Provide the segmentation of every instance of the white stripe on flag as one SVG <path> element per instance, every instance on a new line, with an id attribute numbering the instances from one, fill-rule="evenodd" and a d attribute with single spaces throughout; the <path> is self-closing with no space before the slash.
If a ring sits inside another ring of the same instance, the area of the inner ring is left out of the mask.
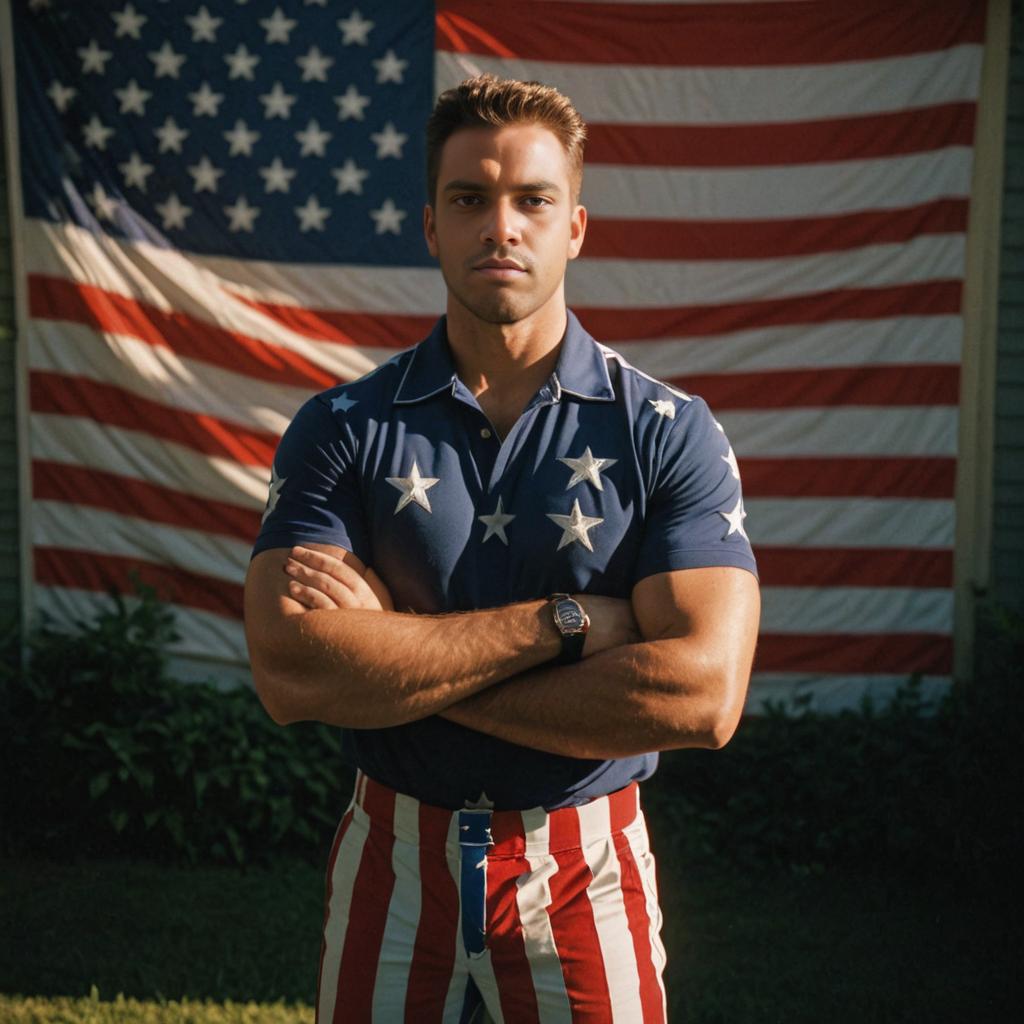
<path id="1" fill-rule="evenodd" d="M 799 65 L 744 67 L 688 67 L 562 63 L 439 51 L 436 56 L 435 94 L 456 85 L 465 78 L 482 72 L 552 85 L 570 97 L 586 122 L 614 124 L 755 124 L 840 118 L 977 99 L 983 47 L 977 44 L 962 44 L 945 50 L 860 61 Z"/>
<path id="2" fill-rule="evenodd" d="M 757 713 L 765 712 L 767 704 L 781 703 L 790 710 L 796 710 L 803 706 L 800 698 L 811 697 L 810 709 L 828 713 L 858 709 L 865 697 L 881 705 L 887 704 L 898 690 L 908 685 L 909 676 L 884 674 L 861 675 L 853 674 L 832 675 L 821 673 L 764 673 L 754 673 L 749 692 L 745 711 Z M 927 675 L 920 677 L 920 697 L 927 704 L 934 704 L 949 693 L 952 680 L 946 676 Z"/>
<path id="3" fill-rule="evenodd" d="M 951 589 L 846 587 L 785 587 L 767 586 L 762 588 L 761 632 L 768 634 L 836 633 L 841 634 L 930 633 L 949 634 L 953 623 L 953 594 Z"/>

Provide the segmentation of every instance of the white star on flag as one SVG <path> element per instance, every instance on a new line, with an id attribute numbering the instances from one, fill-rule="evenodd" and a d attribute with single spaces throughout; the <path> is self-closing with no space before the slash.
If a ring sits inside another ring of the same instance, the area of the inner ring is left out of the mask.
<path id="1" fill-rule="evenodd" d="M 616 463 L 617 459 L 595 458 L 588 445 L 582 457 L 577 458 L 561 457 L 557 460 L 573 469 L 573 473 L 566 487 L 566 491 L 584 480 L 591 483 L 599 490 L 603 490 L 603 483 L 600 476 L 600 472 Z"/>
<path id="2" fill-rule="evenodd" d="M 674 403 L 669 400 L 652 400 L 648 400 L 653 407 L 656 413 L 662 416 L 674 420 L 676 408 Z"/>
<path id="3" fill-rule="evenodd" d="M 76 89 L 64 86 L 58 80 L 54 80 L 48 89 L 47 94 L 56 107 L 59 112 L 63 113 L 76 94 Z"/>
<path id="4" fill-rule="evenodd" d="M 280 496 L 280 492 L 287 479 L 286 477 L 279 477 L 276 470 L 276 466 L 272 466 L 271 479 L 269 484 L 268 497 L 265 509 L 261 519 L 261 523 L 265 521 L 275 510 Z"/>
<path id="5" fill-rule="evenodd" d="M 183 205 L 175 193 L 171 193 L 165 203 L 155 205 L 156 210 L 160 213 L 164 230 L 175 228 L 184 229 L 186 219 L 192 212 L 193 208 Z"/>
<path id="6" fill-rule="evenodd" d="M 159 51 L 149 52 L 148 57 L 154 62 L 154 74 L 156 78 L 167 77 L 178 78 L 181 66 L 186 60 L 186 55 L 175 53 L 169 41 L 165 41 Z"/>
<path id="7" fill-rule="evenodd" d="M 341 168 L 336 168 L 331 171 L 337 182 L 337 194 L 344 194 L 350 192 L 357 194 L 362 194 L 362 184 L 369 172 L 358 167 L 350 157 Z"/>
<path id="8" fill-rule="evenodd" d="M 572 543 L 579 542 L 589 551 L 594 551 L 588 535 L 589 530 L 603 522 L 604 518 L 587 516 L 581 511 L 578 499 L 574 499 L 571 515 L 546 514 L 548 518 L 563 529 L 557 551 Z"/>
<path id="9" fill-rule="evenodd" d="M 250 81 L 254 80 L 254 69 L 260 60 L 259 56 L 250 54 L 244 44 L 239 44 L 234 53 L 225 55 L 224 59 L 229 65 L 229 79 L 244 78 Z"/>
<path id="10" fill-rule="evenodd" d="M 383 58 L 371 61 L 377 70 L 376 84 L 384 84 L 388 82 L 393 82 L 399 84 L 403 83 L 403 71 L 408 65 L 408 61 L 398 58 L 393 49 L 388 49 Z"/>
<path id="11" fill-rule="evenodd" d="M 193 104 L 193 116 L 217 116 L 220 103 L 224 100 L 224 94 L 213 92 L 208 82 L 204 81 L 196 92 L 189 93 L 188 98 Z"/>
<path id="12" fill-rule="evenodd" d="M 498 537 L 507 547 L 508 543 L 505 528 L 515 518 L 514 514 L 504 513 L 502 505 L 502 500 L 499 495 L 495 512 L 489 515 L 479 515 L 477 519 L 487 527 L 481 543 L 484 543 L 493 536 Z"/>
<path id="13" fill-rule="evenodd" d="M 160 141 L 158 151 L 162 153 L 171 150 L 177 153 L 182 153 L 182 143 L 189 134 L 187 130 L 180 128 L 171 116 L 167 116 L 163 126 L 153 131 Z"/>
<path id="14" fill-rule="evenodd" d="M 381 132 L 371 133 L 371 137 L 377 148 L 376 156 L 379 160 L 388 157 L 402 158 L 402 147 L 408 138 L 407 134 L 399 133 L 392 122 L 388 121 Z"/>
<path id="15" fill-rule="evenodd" d="M 350 118 L 357 120 L 363 120 L 365 107 L 370 103 L 370 97 L 359 93 L 354 84 L 350 84 L 344 94 L 333 98 L 338 107 L 338 120 L 346 120 Z"/>
<path id="16" fill-rule="evenodd" d="M 281 82 L 275 82 L 270 93 L 260 95 L 259 100 L 265 106 L 264 116 L 267 120 L 276 117 L 286 119 L 290 117 L 291 107 L 296 101 L 298 95 L 285 93 Z"/>
<path id="17" fill-rule="evenodd" d="M 188 16 L 184 19 L 192 28 L 192 42 L 204 41 L 209 42 L 216 42 L 216 30 L 223 22 L 222 18 L 212 17 L 204 4 L 195 16 Z"/>
<path id="18" fill-rule="evenodd" d="M 199 163 L 188 167 L 188 173 L 194 178 L 194 192 L 204 191 L 217 192 L 218 180 L 225 172 L 213 166 L 208 157 L 204 154 Z"/>
<path id="19" fill-rule="evenodd" d="M 293 169 L 284 167 L 279 157 L 275 157 L 271 164 L 266 167 L 259 169 L 259 173 L 264 179 L 266 193 L 279 191 L 285 193 L 289 193 L 291 180 L 297 172 Z"/>
<path id="20" fill-rule="evenodd" d="M 86 147 L 100 149 L 105 151 L 108 138 L 114 133 L 114 129 L 105 126 L 95 114 L 83 128 L 83 135 Z"/>
<path id="21" fill-rule="evenodd" d="M 742 497 L 737 497 L 737 502 L 733 509 L 729 512 L 718 511 L 729 524 L 729 528 L 725 537 L 729 536 L 736 532 L 749 541 L 743 525 L 743 521 L 746 517 L 746 513 L 743 507 Z"/>
<path id="22" fill-rule="evenodd" d="M 230 219 L 229 230 L 233 232 L 244 231 L 253 232 L 255 219 L 259 215 L 260 209 L 249 205 L 246 197 L 242 194 L 234 204 L 223 208 Z"/>
<path id="23" fill-rule="evenodd" d="M 729 467 L 731 474 L 736 480 L 740 480 L 740 474 L 736 457 L 733 449 L 730 445 L 727 455 L 721 456 L 722 460 L 726 462 Z"/>
<path id="24" fill-rule="evenodd" d="M 324 156 L 328 140 L 332 137 L 332 133 L 322 130 L 316 120 L 310 120 L 305 129 L 295 133 L 295 137 L 301 144 L 300 156 L 307 156 L 311 155 Z"/>
<path id="25" fill-rule="evenodd" d="M 401 232 L 401 221 L 406 217 L 406 212 L 397 208 L 392 199 L 386 198 L 381 207 L 370 211 L 369 215 L 375 222 L 377 235 L 389 232 L 399 236 Z"/>
<path id="26" fill-rule="evenodd" d="M 302 82 L 314 81 L 327 82 L 327 70 L 333 65 L 335 59 L 322 54 L 314 44 L 304 56 L 297 57 L 295 62 L 302 70 Z"/>
<path id="27" fill-rule="evenodd" d="M 281 8 L 277 7 L 270 18 L 260 19 L 259 24 L 266 30 L 266 44 L 277 43 L 288 44 L 290 33 L 297 23 L 294 19 L 286 18 Z"/>
<path id="28" fill-rule="evenodd" d="M 133 77 L 124 89 L 113 90 L 120 102 L 120 114 L 134 113 L 145 117 L 145 103 L 153 94 L 149 91 L 141 89 Z"/>
<path id="29" fill-rule="evenodd" d="M 136 39 L 141 39 L 140 31 L 142 26 L 149 18 L 136 12 L 133 5 L 129 3 L 121 12 L 112 12 L 111 16 L 116 24 L 115 38 L 126 36 Z"/>
<path id="30" fill-rule="evenodd" d="M 253 144 L 260 138 L 260 133 L 249 129 L 244 121 L 239 119 L 230 131 L 223 132 L 223 137 L 230 143 L 229 156 L 243 155 L 251 157 Z"/>
<path id="31" fill-rule="evenodd" d="M 326 218 L 330 216 L 331 212 L 330 208 L 321 206 L 316 196 L 310 195 L 304 205 L 300 207 L 295 207 L 295 212 L 300 221 L 300 231 L 305 232 L 311 230 L 323 231 Z"/>
<path id="32" fill-rule="evenodd" d="M 342 44 L 347 45 L 355 44 L 366 45 L 368 40 L 368 34 L 374 26 L 374 22 L 364 19 L 358 9 L 355 9 L 347 19 L 341 19 L 336 23 L 343 33 Z"/>
<path id="33" fill-rule="evenodd" d="M 392 477 L 385 478 L 388 483 L 400 490 L 402 494 L 395 509 L 395 515 L 409 504 L 414 502 L 423 508 L 430 514 L 432 511 L 426 491 L 440 482 L 440 478 L 431 478 L 421 477 L 417 462 L 414 460 L 409 477 L 404 478 Z"/>
<path id="34" fill-rule="evenodd" d="M 353 407 L 358 404 L 358 401 L 349 398 L 346 393 L 342 392 L 331 400 L 331 411 L 339 411 L 346 413 Z"/>
<path id="35" fill-rule="evenodd" d="M 105 73 L 105 64 L 112 56 L 112 52 L 100 49 L 95 39 L 92 39 L 87 46 L 78 48 L 77 52 L 82 61 L 82 74 L 97 73 L 101 75 Z"/>
<path id="36" fill-rule="evenodd" d="M 133 152 L 128 161 L 117 165 L 124 176 L 126 187 L 137 187 L 142 192 L 146 192 L 146 179 L 154 171 L 154 166 L 144 162 L 138 152 Z"/>
<path id="37" fill-rule="evenodd" d="M 113 220 L 118 208 L 116 200 L 108 196 L 102 186 L 97 181 L 92 191 L 87 197 L 90 204 L 94 209 L 99 219 Z"/>

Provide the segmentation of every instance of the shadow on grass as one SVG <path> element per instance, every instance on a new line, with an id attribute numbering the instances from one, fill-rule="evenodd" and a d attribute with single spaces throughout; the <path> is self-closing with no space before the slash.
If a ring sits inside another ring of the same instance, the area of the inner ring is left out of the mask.
<path id="1" fill-rule="evenodd" d="M 672 1022 L 739 1024 L 951 1021 L 977 1023 L 1010 1020 L 1021 1004 L 1022 927 L 993 887 L 957 891 L 937 882 L 917 884 L 845 874 L 797 876 L 786 872 L 757 878 L 726 867 L 689 870 L 665 860 L 659 864 L 669 963 L 667 975 Z M 49 864 L 10 860 L 2 862 L 0 991 L 30 995 L 87 995 L 94 984 L 107 1000 L 119 992 L 139 998 L 313 1003 L 324 885 L 319 869 L 286 860 L 264 869 L 182 868 L 124 862 Z"/>

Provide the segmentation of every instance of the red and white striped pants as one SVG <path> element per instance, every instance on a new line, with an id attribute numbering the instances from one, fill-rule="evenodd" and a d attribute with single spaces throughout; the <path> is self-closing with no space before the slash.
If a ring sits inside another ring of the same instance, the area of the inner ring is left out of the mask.
<path id="1" fill-rule="evenodd" d="M 354 799 L 338 827 L 328 864 L 326 909 L 317 994 L 316 1024 L 364 1023 L 455 1024 L 469 1020 L 480 1001 L 498 1024 L 583 1024 L 664 1024 L 666 1011 L 662 974 L 665 961 L 654 869 L 636 784 L 582 806 L 557 810 L 494 811 L 490 820 L 492 845 L 471 854 L 484 875 L 481 927 L 487 935 L 480 954 L 467 952 L 462 929 L 462 858 L 471 853 L 459 844 L 460 813 L 423 804 L 358 774 Z"/>

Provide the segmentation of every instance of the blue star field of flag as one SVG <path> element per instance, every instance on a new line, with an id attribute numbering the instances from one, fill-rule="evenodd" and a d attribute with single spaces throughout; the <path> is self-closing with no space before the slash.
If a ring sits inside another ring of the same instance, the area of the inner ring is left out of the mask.
<path id="1" fill-rule="evenodd" d="M 433 101 L 434 9 L 426 0 L 368 0 L 360 6 L 335 0 L 206 0 L 202 2 L 17 0 L 12 4 L 17 58 L 22 183 L 26 214 L 200 254 L 292 262 L 429 265 L 419 226 L 425 193 L 423 128 Z"/>

